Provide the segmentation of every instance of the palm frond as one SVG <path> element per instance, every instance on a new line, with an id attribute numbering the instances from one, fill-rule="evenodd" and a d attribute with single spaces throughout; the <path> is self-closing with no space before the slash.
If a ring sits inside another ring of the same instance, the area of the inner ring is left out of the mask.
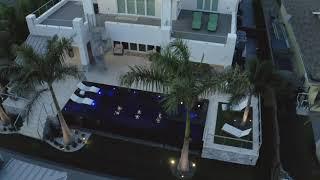
<path id="1" fill-rule="evenodd" d="M 175 56 L 176 57 L 181 61 L 189 61 L 190 59 L 190 52 L 188 47 L 186 43 L 181 39 L 178 39 L 174 41 L 169 44 L 169 47 L 173 52 Z"/>
<path id="2" fill-rule="evenodd" d="M 134 67 L 130 67 L 130 71 L 120 77 L 120 85 L 129 87 L 134 85 L 137 87 L 140 85 L 148 90 L 168 91 L 167 90 L 167 84 L 168 76 L 163 71 L 156 69 L 152 69 L 148 67 L 144 66 L 132 66 Z"/>
<path id="3" fill-rule="evenodd" d="M 83 75 L 81 71 L 80 71 L 78 67 L 69 65 L 65 65 L 63 66 L 59 66 L 55 69 L 54 76 L 52 78 L 52 83 L 55 80 L 63 80 L 68 76 L 74 77 L 78 79 L 82 79 L 81 78 Z"/>

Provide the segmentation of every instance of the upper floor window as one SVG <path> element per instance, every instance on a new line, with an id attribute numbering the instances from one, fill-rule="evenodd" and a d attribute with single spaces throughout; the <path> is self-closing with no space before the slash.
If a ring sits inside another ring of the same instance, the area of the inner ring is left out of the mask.
<path id="1" fill-rule="evenodd" d="M 155 16 L 155 0 L 117 0 L 118 12 L 118 13 L 135 14 L 140 15 Z"/>
<path id="2" fill-rule="evenodd" d="M 197 9 L 200 9 L 210 11 L 217 11 L 218 7 L 218 1 L 220 0 L 197 0 Z"/>

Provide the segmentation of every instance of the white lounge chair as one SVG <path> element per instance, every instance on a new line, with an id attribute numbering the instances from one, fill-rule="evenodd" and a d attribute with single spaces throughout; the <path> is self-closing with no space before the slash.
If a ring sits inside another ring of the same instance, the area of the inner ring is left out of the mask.
<path id="1" fill-rule="evenodd" d="M 247 106 L 248 98 L 244 98 L 244 99 L 240 101 L 237 105 L 233 105 L 231 106 L 231 110 L 236 111 L 241 111 L 242 110 Z"/>
<path id="2" fill-rule="evenodd" d="M 81 82 L 79 83 L 78 83 L 77 87 L 82 91 L 92 92 L 95 93 L 99 93 L 100 89 L 100 88 L 93 86 L 87 86 Z"/>
<path id="3" fill-rule="evenodd" d="M 226 123 L 225 123 L 223 127 L 222 126 L 222 130 L 229 134 L 234 136 L 238 138 L 239 138 L 249 135 L 251 131 L 251 128 L 248 129 L 243 131 Z"/>
<path id="4" fill-rule="evenodd" d="M 72 94 L 72 96 L 70 98 L 71 100 L 77 103 L 82 104 L 90 105 L 94 105 L 94 100 L 93 100 L 89 98 L 82 98 L 76 95 L 77 94 Z"/>

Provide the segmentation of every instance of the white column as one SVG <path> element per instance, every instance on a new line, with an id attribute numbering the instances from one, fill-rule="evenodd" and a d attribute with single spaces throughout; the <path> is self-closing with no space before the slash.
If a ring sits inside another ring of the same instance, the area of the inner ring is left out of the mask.
<path id="1" fill-rule="evenodd" d="M 91 0 L 82 0 L 83 4 L 83 8 L 86 19 L 89 23 L 95 26 L 96 24 L 96 19 L 94 10 L 93 1 Z"/>
<path id="2" fill-rule="evenodd" d="M 34 34 L 35 32 L 35 22 L 36 16 L 33 14 L 28 14 L 30 15 L 26 16 L 26 20 L 27 24 L 30 34 Z"/>
<path id="3" fill-rule="evenodd" d="M 171 30 L 172 19 L 171 21 L 171 17 L 172 9 L 171 11 L 172 0 L 163 0 L 162 3 L 161 24 L 161 28 L 163 28 L 167 29 L 169 27 Z"/>
<path id="4" fill-rule="evenodd" d="M 75 38 L 74 39 L 75 42 L 78 46 L 80 54 L 81 62 L 81 64 L 85 67 L 89 65 L 89 58 L 87 46 L 88 41 L 86 37 L 87 35 L 85 29 L 84 23 L 82 18 L 75 18 L 73 21 L 73 29 L 75 30 L 76 34 Z"/>

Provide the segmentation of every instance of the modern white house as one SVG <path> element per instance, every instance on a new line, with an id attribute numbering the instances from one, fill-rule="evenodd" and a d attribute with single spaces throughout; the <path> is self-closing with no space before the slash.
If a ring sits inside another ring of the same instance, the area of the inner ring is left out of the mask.
<path id="1" fill-rule="evenodd" d="M 103 54 L 106 46 L 116 45 L 121 43 L 124 51 L 136 51 L 142 53 L 146 53 L 152 50 L 159 50 L 166 45 L 175 39 L 180 38 L 186 41 L 191 50 L 191 56 L 193 61 L 198 62 L 202 60 L 205 63 L 223 68 L 232 64 L 237 37 L 236 32 L 237 30 L 236 23 L 239 0 L 52 0 L 33 13 L 27 16 L 26 18 L 31 36 L 37 36 L 50 37 L 56 34 L 61 37 L 73 38 L 74 54 L 82 61 L 77 63 L 81 64 L 85 67 L 94 62 L 97 56 Z M 193 17 L 193 12 L 202 11 L 201 28 L 196 30 L 192 29 Z M 210 14 L 217 14 L 217 28 L 213 31 L 208 31 L 208 22 Z M 29 44 L 34 47 L 32 39 Z"/>
<path id="2" fill-rule="evenodd" d="M 45 53 L 48 39 L 55 35 L 72 39 L 73 52 L 68 52 L 74 55 L 69 62 L 78 65 L 85 70 L 85 75 L 88 81 L 106 84 L 119 85 L 118 78 L 121 73 L 129 71 L 128 65 L 146 65 L 150 62 L 145 58 L 137 60 L 138 56 L 131 56 L 127 58 L 112 55 L 104 57 L 105 53 L 113 47 L 122 47 L 124 51 L 140 55 L 148 54 L 150 52 L 159 51 L 177 38 L 184 40 L 190 49 L 192 61 L 197 62 L 202 61 L 216 68 L 223 69 L 228 66 L 232 65 L 237 39 L 237 11 L 240 0 L 51 0 L 26 18 L 30 34 L 25 43 L 41 54 Z M 254 98 L 252 105 L 252 116 L 250 132 L 245 139 L 221 134 L 221 127 L 215 124 L 218 118 L 218 111 L 219 103 L 227 103 L 228 98 L 211 96 L 203 138 L 203 147 L 201 157 L 248 165 L 256 165 L 262 140 L 260 109 L 259 99 Z M 52 106 L 52 98 L 47 94 L 42 96 L 39 103 L 30 114 L 32 120 L 23 126 L 19 133 L 42 140 L 43 128 L 48 116 L 57 114 Z M 70 79 L 53 85 L 58 98 L 59 104 L 62 108 L 76 89 L 77 80 Z M 17 108 L 23 110 L 25 105 L 9 98 L 2 104 L 7 112 L 17 112 Z M 102 59 L 108 62 L 108 70 L 103 72 L 87 70 L 91 66 Z M 226 142 L 237 142 L 236 146 Z"/>

